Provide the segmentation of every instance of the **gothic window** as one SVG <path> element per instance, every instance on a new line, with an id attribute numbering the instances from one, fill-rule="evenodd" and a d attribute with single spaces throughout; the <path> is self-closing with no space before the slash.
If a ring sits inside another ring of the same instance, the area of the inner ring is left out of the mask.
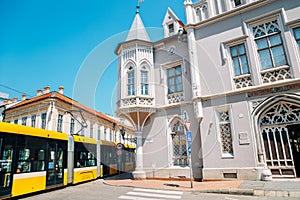
<path id="1" fill-rule="evenodd" d="M 232 157 L 233 155 L 233 150 L 232 135 L 230 118 L 229 111 L 227 110 L 223 111 L 221 111 L 217 112 L 218 123 L 221 140 L 222 156 L 225 157 Z"/>
<path id="2" fill-rule="evenodd" d="M 230 48 L 230 52 L 234 68 L 235 77 L 236 76 L 237 76 L 245 74 L 249 74 L 249 69 L 248 65 L 246 52 L 244 43 L 236 46 L 234 46 Z"/>
<path id="3" fill-rule="evenodd" d="M 57 132 L 62 132 L 62 127 L 63 119 L 63 115 L 59 114 L 58 115 L 57 129 Z"/>
<path id="4" fill-rule="evenodd" d="M 148 76 L 148 72 L 146 68 L 144 67 L 141 72 L 141 94 L 144 95 L 148 95 L 149 93 L 148 87 L 149 85 Z"/>
<path id="5" fill-rule="evenodd" d="M 208 8 L 206 3 L 204 4 L 203 4 L 200 6 L 196 8 L 196 14 L 198 15 L 199 21 L 204 21 L 202 20 L 208 19 L 209 15 L 208 17 Z"/>
<path id="6" fill-rule="evenodd" d="M 173 156 L 173 164 L 176 166 L 183 166 L 187 165 L 187 153 L 186 148 L 187 148 L 185 131 L 184 125 L 179 121 L 178 121 L 171 127 L 172 131 L 172 135 L 171 133 L 172 138 Z"/>
<path id="7" fill-rule="evenodd" d="M 299 50 L 300 48 L 300 27 L 296 28 L 294 30 L 294 34 Z"/>
<path id="8" fill-rule="evenodd" d="M 178 67 L 174 67 L 167 70 L 167 78 L 168 90 L 168 94 L 172 94 L 174 93 L 181 92 L 183 91 L 182 74 L 181 66 L 176 66 Z"/>
<path id="9" fill-rule="evenodd" d="M 277 19 L 271 21 L 260 24 L 253 27 L 253 33 L 257 47 L 257 49 L 259 56 L 262 69 L 267 69 L 284 65 L 288 64 L 287 63 L 286 57 L 282 40 L 281 35 L 281 33 Z"/>
<path id="10" fill-rule="evenodd" d="M 134 81 L 135 83 L 134 76 L 134 71 L 132 66 L 130 66 L 128 71 L 127 74 L 127 87 L 128 95 L 133 95 L 135 94 Z"/>

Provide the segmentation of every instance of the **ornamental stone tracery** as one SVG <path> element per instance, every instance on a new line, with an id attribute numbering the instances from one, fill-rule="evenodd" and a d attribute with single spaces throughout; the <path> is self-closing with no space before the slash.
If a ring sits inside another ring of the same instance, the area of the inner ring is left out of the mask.
<path id="1" fill-rule="evenodd" d="M 295 122 L 300 122 L 300 107 L 289 103 L 282 103 L 282 102 L 275 105 L 270 109 L 266 112 L 260 120 L 260 122 L 259 122 L 261 126 L 267 126 L 274 125 L 285 124 Z"/>
<path id="2" fill-rule="evenodd" d="M 278 21 L 277 19 L 275 20 L 271 20 L 273 21 L 263 23 L 259 25 L 253 27 L 253 32 L 254 38 L 256 38 L 268 35 L 273 33 L 277 33 L 281 31 L 280 30 L 278 23 Z"/>

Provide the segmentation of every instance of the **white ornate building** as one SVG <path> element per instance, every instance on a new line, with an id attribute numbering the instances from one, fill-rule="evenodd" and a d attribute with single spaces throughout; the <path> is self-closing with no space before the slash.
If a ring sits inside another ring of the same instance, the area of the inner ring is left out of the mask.
<path id="1" fill-rule="evenodd" d="M 193 135 L 193 140 L 191 145 L 193 178 L 209 180 L 234 178 L 239 179 L 258 180 L 272 177 L 294 178 L 300 175 L 300 54 L 299 50 L 300 40 L 300 0 L 202 0 L 195 2 L 185 0 L 184 5 L 186 13 L 186 25 L 183 27 L 181 22 L 171 9 L 168 9 L 163 22 L 164 36 L 162 40 L 151 42 L 138 11 L 136 15 L 126 40 L 117 47 L 116 53 L 119 57 L 119 92 L 117 114 L 130 120 L 135 127 L 137 136 L 137 167 L 134 175 L 138 178 L 162 178 L 189 177 L 189 163 L 187 158 L 185 130 L 189 129 L 186 122 L 192 122 L 190 129 Z"/>

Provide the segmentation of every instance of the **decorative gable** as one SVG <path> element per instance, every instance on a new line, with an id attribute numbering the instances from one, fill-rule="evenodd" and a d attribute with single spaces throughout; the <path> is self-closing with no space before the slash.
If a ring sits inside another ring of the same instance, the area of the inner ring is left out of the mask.
<path id="1" fill-rule="evenodd" d="M 168 8 L 168 9 L 164 18 L 162 25 L 164 29 L 164 38 L 166 38 L 177 34 L 181 27 L 179 23 L 180 20 L 179 19 L 171 9 L 172 8 Z"/>

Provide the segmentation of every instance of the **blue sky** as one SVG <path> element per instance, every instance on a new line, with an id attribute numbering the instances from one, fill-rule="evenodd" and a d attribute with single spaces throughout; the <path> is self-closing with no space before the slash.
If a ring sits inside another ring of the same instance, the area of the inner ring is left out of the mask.
<path id="1" fill-rule="evenodd" d="M 124 41 L 135 15 L 137 0 L 118 0 L 114 1 L 92 0 L 83 1 L 65 0 L 0 0 L 0 92 L 8 93 L 11 98 L 16 97 L 21 98 L 21 93 L 26 93 L 29 97 L 36 96 L 36 89 L 41 89 L 45 86 L 50 86 L 52 91 L 57 91 L 59 86 L 64 86 L 66 95 L 96 110 L 113 115 L 115 111 L 115 101 L 114 97 L 117 79 L 117 58 L 114 51 L 118 43 Z M 153 42 L 163 37 L 161 23 L 169 6 L 181 20 L 185 22 L 183 0 L 145 0 L 141 5 L 140 14 L 145 26 L 148 30 Z"/>

